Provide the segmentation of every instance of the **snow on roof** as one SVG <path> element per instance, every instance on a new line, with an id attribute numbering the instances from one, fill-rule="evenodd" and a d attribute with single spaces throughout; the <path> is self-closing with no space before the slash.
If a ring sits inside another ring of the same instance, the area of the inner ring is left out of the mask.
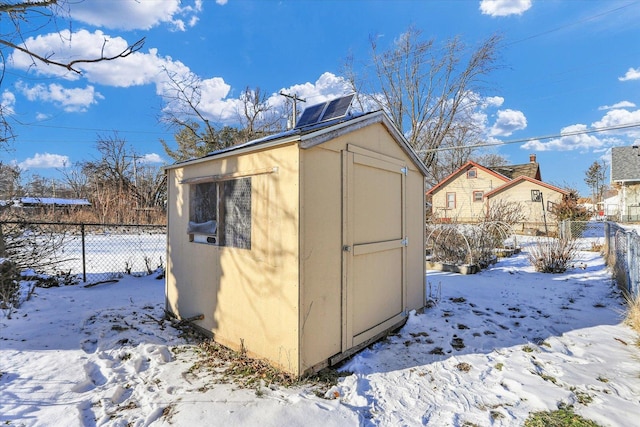
<path id="1" fill-rule="evenodd" d="M 25 197 L 18 199 L 19 204 L 23 205 L 44 205 L 67 206 L 89 206 L 92 204 L 86 199 L 76 199 L 58 198 L 36 197 Z"/>

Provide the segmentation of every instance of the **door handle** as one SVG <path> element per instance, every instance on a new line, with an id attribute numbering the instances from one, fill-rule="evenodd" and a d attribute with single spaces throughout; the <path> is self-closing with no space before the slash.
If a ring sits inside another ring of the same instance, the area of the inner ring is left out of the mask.
<path id="1" fill-rule="evenodd" d="M 352 249 L 351 246 L 347 245 L 344 245 L 342 248 L 343 252 L 351 252 Z"/>

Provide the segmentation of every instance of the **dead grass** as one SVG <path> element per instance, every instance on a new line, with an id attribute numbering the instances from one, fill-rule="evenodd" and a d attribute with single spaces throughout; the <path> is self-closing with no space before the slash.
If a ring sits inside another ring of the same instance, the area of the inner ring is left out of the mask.
<path id="1" fill-rule="evenodd" d="M 219 344 L 212 340 L 201 341 L 197 346 L 198 360 L 190 369 L 190 373 L 205 372 L 214 381 L 220 383 L 231 383 L 241 388 L 256 389 L 256 394 L 261 396 L 263 387 L 269 388 L 280 387 L 303 386 L 309 387 L 317 396 L 324 396 L 327 390 L 338 383 L 340 378 L 350 375 L 350 372 L 340 372 L 332 368 L 326 368 L 314 374 L 302 378 L 298 378 L 276 368 L 265 361 L 248 357 L 244 351 L 234 351 Z"/>
<path id="2" fill-rule="evenodd" d="M 640 296 L 634 296 L 636 297 L 629 296 L 625 297 L 627 303 L 626 320 L 630 327 L 634 329 L 636 332 L 640 333 Z"/>
<path id="3" fill-rule="evenodd" d="M 286 386 L 297 384 L 297 378 L 275 368 L 264 361 L 248 357 L 244 351 L 237 352 L 229 349 L 211 340 L 201 342 L 198 346 L 198 362 L 192 366 L 191 371 L 205 370 L 212 374 L 220 383 L 233 383 L 244 388 L 254 388 L 262 384 L 268 386 L 275 384 Z"/>

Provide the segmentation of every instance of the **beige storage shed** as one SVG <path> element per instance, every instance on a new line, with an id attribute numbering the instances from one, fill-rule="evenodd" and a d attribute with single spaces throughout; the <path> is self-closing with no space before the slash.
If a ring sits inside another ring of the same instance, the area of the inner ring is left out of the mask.
<path id="1" fill-rule="evenodd" d="M 245 350 L 250 356 L 261 358 L 296 376 L 306 374 L 341 360 L 404 323 L 410 310 L 422 308 L 425 302 L 425 263 L 424 258 L 425 200 L 424 167 L 399 131 L 382 111 L 314 123 L 167 167 L 168 197 L 168 239 L 166 289 L 166 308 L 180 318 L 204 317 L 194 323 L 226 347 Z"/>

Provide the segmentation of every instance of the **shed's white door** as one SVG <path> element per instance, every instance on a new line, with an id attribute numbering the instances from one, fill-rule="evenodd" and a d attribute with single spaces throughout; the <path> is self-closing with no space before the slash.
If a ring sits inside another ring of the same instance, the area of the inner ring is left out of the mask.
<path id="1" fill-rule="evenodd" d="M 406 305 L 406 279 L 405 188 L 406 168 L 402 161 L 351 145 L 343 154 L 343 342 L 343 351 L 366 341 L 402 320 Z"/>

